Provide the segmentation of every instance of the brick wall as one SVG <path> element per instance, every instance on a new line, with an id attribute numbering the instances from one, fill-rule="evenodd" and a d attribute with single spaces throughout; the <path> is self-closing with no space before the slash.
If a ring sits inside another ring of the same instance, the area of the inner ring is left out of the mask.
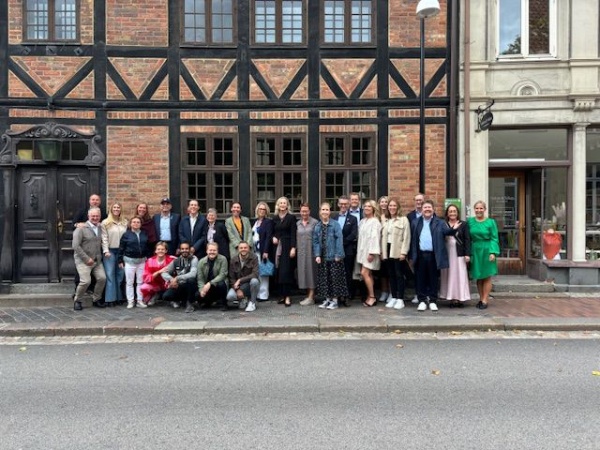
<path id="1" fill-rule="evenodd" d="M 107 44 L 112 45 L 162 46 L 168 46 L 168 0 L 106 0 L 107 22 L 106 28 Z"/>
<path id="2" fill-rule="evenodd" d="M 419 125 L 391 125 L 389 129 L 389 195 L 396 197 L 400 202 L 404 214 L 414 208 L 414 196 L 419 190 Z M 438 214 L 443 214 L 443 203 L 446 193 L 445 185 L 446 181 L 446 156 L 445 147 L 446 129 L 445 125 L 427 125 L 426 130 L 426 188 L 425 197 L 434 200 Z"/>
<path id="3" fill-rule="evenodd" d="M 29 74 L 34 81 L 38 84 L 50 95 L 54 94 L 80 69 L 91 59 L 88 57 L 73 57 L 51 56 L 15 56 L 11 58 L 25 71 Z"/>
<path id="4" fill-rule="evenodd" d="M 389 45 L 392 47 L 420 47 L 420 21 L 416 15 L 417 0 L 389 0 Z M 447 0 L 440 0 L 441 11 L 437 16 L 427 19 L 425 25 L 426 47 L 446 47 L 447 9 Z"/>
<path id="5" fill-rule="evenodd" d="M 169 194 L 169 169 L 168 128 L 160 126 L 108 126 L 107 131 L 107 204 L 117 201 L 122 203 L 125 215 L 130 218 L 133 213 L 136 204 L 143 201 L 148 203 L 151 212 L 158 211 L 161 197 Z"/>

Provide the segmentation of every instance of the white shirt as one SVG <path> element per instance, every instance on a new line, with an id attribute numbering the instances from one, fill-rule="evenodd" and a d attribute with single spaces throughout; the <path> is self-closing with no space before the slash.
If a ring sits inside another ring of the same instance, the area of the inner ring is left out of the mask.
<path id="1" fill-rule="evenodd" d="M 93 230 L 96 236 L 100 235 L 99 234 L 99 226 L 95 225 L 94 225 L 89 221 L 87 221 L 88 226 Z"/>
<path id="2" fill-rule="evenodd" d="M 191 232 L 193 233 L 196 222 L 197 222 L 198 216 L 194 217 L 190 215 L 189 217 L 190 217 Z"/>

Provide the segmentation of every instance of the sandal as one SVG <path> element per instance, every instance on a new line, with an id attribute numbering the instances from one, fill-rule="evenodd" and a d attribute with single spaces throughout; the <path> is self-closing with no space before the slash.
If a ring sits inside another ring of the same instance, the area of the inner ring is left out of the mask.
<path id="1" fill-rule="evenodd" d="M 371 307 L 375 306 L 376 302 L 377 302 L 376 297 L 372 296 L 368 296 L 370 297 L 367 297 L 367 300 L 362 302 L 364 307 Z M 373 303 L 368 303 L 369 298 L 370 299 L 374 299 Z"/>

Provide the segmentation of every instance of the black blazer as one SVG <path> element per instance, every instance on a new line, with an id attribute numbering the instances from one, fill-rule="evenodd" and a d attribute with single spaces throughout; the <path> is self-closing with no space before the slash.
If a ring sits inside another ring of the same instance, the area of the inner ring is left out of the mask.
<path id="1" fill-rule="evenodd" d="M 449 267 L 449 263 L 447 251 L 445 244 L 445 237 L 449 235 L 454 235 L 457 230 L 450 228 L 445 222 L 433 215 L 430 224 L 430 229 L 432 237 L 433 250 L 438 270 L 446 269 Z M 420 235 L 423 228 L 423 216 L 411 223 L 411 249 L 410 256 L 414 264 L 416 264 L 418 259 Z"/>
<path id="2" fill-rule="evenodd" d="M 72 223 L 74 228 L 75 228 L 77 223 L 84 223 L 88 221 L 88 212 L 90 208 L 90 206 L 89 206 L 84 209 L 80 210 L 79 210 L 73 218 L 73 222 Z M 99 207 L 101 211 L 101 221 L 102 221 L 107 218 L 107 215 L 104 208 L 100 205 Z"/>
<path id="3" fill-rule="evenodd" d="M 121 238 L 119 252 L 119 263 L 123 263 L 123 257 L 126 256 L 132 258 L 141 258 L 150 256 L 150 252 L 148 244 L 148 236 L 142 229 L 140 233 L 140 239 L 138 240 L 134 232 L 128 229 Z"/>
<path id="4" fill-rule="evenodd" d="M 456 251 L 457 249 L 457 256 L 462 257 L 471 255 L 471 241 L 469 227 L 467 222 L 461 221 L 461 222 L 454 237 L 456 238 L 457 244 Z"/>
<path id="5" fill-rule="evenodd" d="M 342 229 L 343 237 L 343 242 L 344 252 L 346 256 L 353 256 L 356 254 L 358 234 L 358 222 L 354 216 L 347 212 L 346 216 L 346 220 Z M 332 220 L 338 221 L 339 214 L 332 215 Z"/>
<path id="6" fill-rule="evenodd" d="M 409 213 L 406 216 L 408 220 L 410 225 L 412 226 L 413 220 L 414 222 L 417 218 L 418 219 L 416 210 L 414 210 Z"/>
<path id="7" fill-rule="evenodd" d="M 363 212 L 363 208 L 361 207 L 359 210 L 359 216 L 360 216 L 358 220 L 357 219 L 357 223 L 361 221 L 364 216 Z M 350 207 L 348 210 L 348 213 L 350 213 Z"/>
<path id="8" fill-rule="evenodd" d="M 169 250 L 175 251 L 179 245 L 179 227 L 181 219 L 180 215 L 175 213 L 170 213 L 170 226 L 171 240 L 169 244 Z M 153 215 L 153 219 L 155 226 L 158 240 L 161 240 L 160 235 L 160 225 L 161 213 Z"/>
<path id="9" fill-rule="evenodd" d="M 200 253 L 201 249 L 205 249 L 206 243 L 205 237 L 202 236 L 202 230 L 206 219 L 199 214 L 195 226 L 193 230 L 191 230 L 191 226 L 190 217 L 188 216 L 183 217 L 179 225 L 179 243 L 185 241 L 189 242 L 194 249 L 194 254 L 196 255 Z"/>
<path id="10" fill-rule="evenodd" d="M 292 213 L 287 213 L 282 220 L 277 213 L 273 218 L 274 228 L 273 236 L 279 240 L 282 252 L 279 258 L 279 266 L 277 272 L 276 279 L 278 283 L 295 284 L 295 258 L 292 260 L 290 253 L 291 248 L 296 248 L 297 244 L 297 219 Z"/>
<path id="11" fill-rule="evenodd" d="M 274 263 L 275 251 L 274 252 L 275 247 L 272 243 L 273 232 L 274 230 L 274 225 L 273 221 L 269 218 L 264 218 L 261 225 L 257 230 L 259 237 L 257 244 L 257 249 L 259 249 L 262 259 L 262 254 L 265 253 L 269 254 L 269 259 Z"/>
<path id="12" fill-rule="evenodd" d="M 223 223 L 216 221 L 215 224 L 215 232 L 213 238 L 214 242 L 218 244 L 219 248 L 219 254 L 225 256 L 228 260 L 230 259 L 229 246 L 229 239 L 227 231 Z M 206 256 L 206 246 L 208 243 L 208 237 L 209 224 L 206 219 L 203 223 L 201 233 L 202 238 L 205 244 L 199 251 L 196 255 L 199 260 L 205 256 Z"/>

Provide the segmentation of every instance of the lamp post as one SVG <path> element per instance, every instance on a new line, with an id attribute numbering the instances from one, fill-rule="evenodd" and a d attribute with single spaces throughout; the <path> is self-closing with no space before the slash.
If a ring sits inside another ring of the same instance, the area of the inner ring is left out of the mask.
<path id="1" fill-rule="evenodd" d="M 416 14 L 420 21 L 420 128 L 419 153 L 420 157 L 419 168 L 419 191 L 424 194 L 425 192 L 425 172 L 426 156 L 425 133 L 425 43 L 425 19 L 437 15 L 440 11 L 439 0 L 420 0 L 417 6 Z"/>

